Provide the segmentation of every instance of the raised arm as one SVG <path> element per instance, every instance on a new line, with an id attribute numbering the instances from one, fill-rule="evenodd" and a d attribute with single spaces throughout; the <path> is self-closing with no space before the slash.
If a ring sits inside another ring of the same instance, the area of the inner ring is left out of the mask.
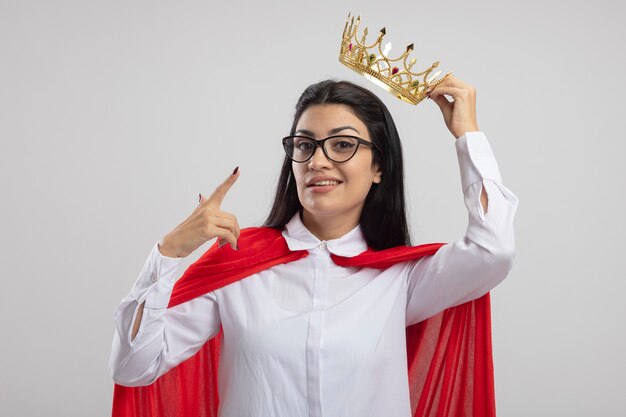
<path id="1" fill-rule="evenodd" d="M 130 293 L 120 304 L 114 314 L 115 331 L 109 366 L 114 381 L 119 384 L 129 386 L 148 385 L 165 372 L 191 356 L 210 338 L 219 332 L 221 322 L 216 294 L 210 293 L 171 308 L 167 308 L 174 286 L 176 270 L 181 260 L 209 240 L 219 236 L 222 244 L 230 243 L 232 249 L 238 249 L 237 242 L 240 230 L 236 217 L 232 214 L 222 211 L 220 207 L 225 196 L 237 179 L 239 172 L 237 167 L 214 191 L 208 199 L 200 194 L 198 205 L 188 217 L 162 239 L 162 244 L 156 243 Z"/>
<path id="2" fill-rule="evenodd" d="M 456 146 L 461 174 L 461 180 L 469 219 L 467 231 L 463 237 L 442 247 L 435 255 L 417 261 L 410 270 L 408 278 L 407 311 L 407 326 L 425 319 L 446 308 L 480 297 L 493 288 L 503 280 L 511 269 L 515 251 L 514 228 L 513 222 L 518 205 L 518 199 L 502 182 L 498 166 L 484 134 L 480 132 L 468 132 L 457 140 Z M 484 191 L 487 195 L 488 203 L 488 212 L 485 204 L 480 201 Z"/>
<path id="3" fill-rule="evenodd" d="M 460 168 L 462 188 L 469 219 L 466 235 L 457 240 L 444 246 L 433 256 L 421 259 L 412 266 L 408 278 L 407 311 L 407 326 L 425 319 L 444 309 L 482 296 L 503 280 L 511 269 L 515 251 L 514 230 L 513 223 L 519 199 L 503 185 L 497 162 L 485 136 L 478 128 L 476 112 L 476 88 L 453 76 L 449 76 L 428 95 L 440 108 L 446 125 L 456 139 L 455 144 Z"/>

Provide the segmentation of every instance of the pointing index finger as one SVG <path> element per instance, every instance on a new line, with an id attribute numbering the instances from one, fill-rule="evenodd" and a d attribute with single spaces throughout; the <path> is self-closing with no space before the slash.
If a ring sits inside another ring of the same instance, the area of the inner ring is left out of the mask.
<path id="1" fill-rule="evenodd" d="M 235 182 L 239 176 L 239 167 L 236 167 L 232 174 L 227 177 L 225 181 L 218 186 L 213 192 L 207 200 L 207 204 L 219 208 L 223 200 L 227 193 Z"/>

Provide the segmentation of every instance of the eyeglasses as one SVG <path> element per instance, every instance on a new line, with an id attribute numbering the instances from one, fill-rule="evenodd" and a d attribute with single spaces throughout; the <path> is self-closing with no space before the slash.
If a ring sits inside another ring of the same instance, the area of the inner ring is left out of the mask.
<path id="1" fill-rule="evenodd" d="M 330 160 L 337 163 L 345 162 L 352 158 L 356 153 L 360 144 L 366 145 L 373 149 L 377 149 L 372 143 L 358 137 L 346 135 L 332 136 L 319 140 L 310 137 L 299 135 L 287 136 L 282 139 L 283 146 L 287 156 L 295 162 L 302 163 L 311 159 L 315 152 L 317 147 L 321 147 L 326 157 Z"/>

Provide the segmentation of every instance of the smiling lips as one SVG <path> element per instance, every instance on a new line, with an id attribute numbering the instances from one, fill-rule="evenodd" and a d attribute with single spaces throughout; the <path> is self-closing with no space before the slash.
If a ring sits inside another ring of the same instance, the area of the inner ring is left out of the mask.
<path id="1" fill-rule="evenodd" d="M 309 186 L 310 187 L 329 186 L 334 186 L 339 184 L 339 182 L 335 181 L 323 181 L 319 182 L 316 182 L 316 183 Z"/>
<path id="2" fill-rule="evenodd" d="M 324 193 L 329 192 L 333 190 L 338 187 L 338 185 L 343 182 L 333 178 L 323 177 L 315 177 L 307 183 L 307 189 L 314 193 Z"/>
<path id="3" fill-rule="evenodd" d="M 316 177 L 307 183 L 307 187 L 311 187 L 330 186 L 335 186 L 341 183 L 341 181 L 331 178 L 326 178 Z"/>

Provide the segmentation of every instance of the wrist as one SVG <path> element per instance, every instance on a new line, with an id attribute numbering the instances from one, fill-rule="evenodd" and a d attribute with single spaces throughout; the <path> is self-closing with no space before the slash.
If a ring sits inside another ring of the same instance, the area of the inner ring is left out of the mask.
<path id="1" fill-rule="evenodd" d="M 158 249 L 162 256 L 173 258 L 177 258 L 181 257 L 180 252 L 170 239 L 167 236 L 162 239 L 157 244 Z"/>
<path id="2" fill-rule="evenodd" d="M 477 126 L 472 126 L 474 127 L 470 127 L 463 129 L 459 129 L 458 131 L 454 132 L 453 133 L 454 138 L 455 136 L 455 139 L 458 139 L 463 136 L 467 133 L 472 132 L 478 132 L 480 131 Z"/>

